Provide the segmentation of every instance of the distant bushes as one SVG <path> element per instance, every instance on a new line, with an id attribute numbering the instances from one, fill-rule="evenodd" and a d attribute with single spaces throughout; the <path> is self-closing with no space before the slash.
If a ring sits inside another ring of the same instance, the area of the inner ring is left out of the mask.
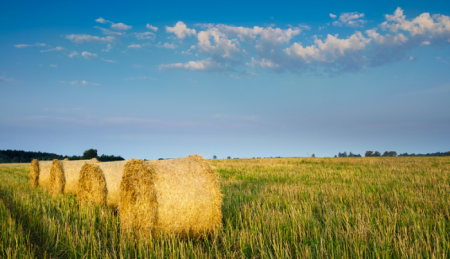
<path id="1" fill-rule="evenodd" d="M 30 163 L 34 159 L 42 161 L 50 161 L 54 159 L 62 160 L 66 158 L 70 160 L 79 160 L 96 158 L 100 161 L 104 162 L 111 161 L 117 161 L 124 160 L 124 158 L 120 156 L 109 155 L 105 155 L 97 156 L 97 149 L 89 149 L 84 152 L 83 156 L 65 156 L 52 153 L 15 150 L 0 150 L 0 163 Z"/>

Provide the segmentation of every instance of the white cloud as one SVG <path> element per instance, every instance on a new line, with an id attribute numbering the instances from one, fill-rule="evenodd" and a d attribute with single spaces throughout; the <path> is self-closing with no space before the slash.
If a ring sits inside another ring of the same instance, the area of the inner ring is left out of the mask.
<path id="1" fill-rule="evenodd" d="M 50 67 L 54 67 L 55 68 L 59 66 L 57 65 L 55 65 L 51 64 Z"/>
<path id="2" fill-rule="evenodd" d="M 450 17 L 448 16 L 436 14 L 431 17 L 429 13 L 423 13 L 419 16 L 412 20 L 406 20 L 406 16 L 403 14 L 403 10 L 399 7 L 398 7 L 393 15 L 385 15 L 386 21 L 381 24 L 382 29 L 388 29 L 393 32 L 397 32 L 399 30 L 410 32 L 411 36 L 420 35 L 427 35 L 433 37 L 444 36 L 446 39 L 450 34 Z"/>
<path id="3" fill-rule="evenodd" d="M 426 45 L 430 45 L 430 41 L 425 41 L 420 44 L 422 46 Z"/>
<path id="4" fill-rule="evenodd" d="M 328 15 L 332 18 L 336 18 L 338 16 L 331 13 Z"/>
<path id="5" fill-rule="evenodd" d="M 94 21 L 104 24 L 108 23 L 107 22 L 107 21 L 101 17 L 97 19 Z"/>
<path id="6" fill-rule="evenodd" d="M 101 85 L 98 83 L 91 83 L 91 85 L 97 86 Z"/>
<path id="7" fill-rule="evenodd" d="M 106 62 L 113 63 L 117 63 L 117 61 L 109 60 L 102 58 L 101 60 L 105 61 Z"/>
<path id="8" fill-rule="evenodd" d="M 107 44 L 106 49 L 103 49 L 100 51 L 105 52 L 109 52 L 109 50 L 113 49 L 112 45 L 111 44 Z"/>
<path id="9" fill-rule="evenodd" d="M 178 38 L 183 39 L 187 36 L 186 35 L 190 36 L 191 35 L 196 35 L 196 30 L 187 28 L 187 26 L 182 22 L 180 21 L 176 23 L 177 24 L 173 27 L 170 27 L 166 26 L 166 32 L 170 32 L 176 34 Z"/>
<path id="10" fill-rule="evenodd" d="M 82 43 L 86 42 L 93 43 L 106 44 L 114 42 L 116 39 L 116 37 L 112 36 L 102 37 L 94 36 L 83 34 L 70 34 L 72 35 L 67 35 L 65 38 L 70 40 L 75 43 Z"/>
<path id="11" fill-rule="evenodd" d="M 383 36 L 375 31 L 378 29 L 372 29 L 366 31 L 367 35 L 378 45 L 383 45 L 390 46 L 401 45 L 407 42 L 409 40 L 408 39 L 405 35 L 401 33 L 397 34 L 394 36 L 387 34 Z"/>
<path id="12" fill-rule="evenodd" d="M 139 49 L 142 47 L 141 45 L 137 44 L 131 44 L 133 45 L 129 45 L 128 48 Z"/>
<path id="13" fill-rule="evenodd" d="M 98 59 L 98 58 L 97 54 L 86 52 L 88 51 L 83 51 L 81 55 L 85 58 L 91 60 Z"/>
<path id="14" fill-rule="evenodd" d="M 81 83 L 81 84 L 86 85 L 90 84 L 86 81 L 84 79 Z"/>
<path id="15" fill-rule="evenodd" d="M 102 17 L 99 18 L 94 21 L 104 24 L 109 23 L 111 24 L 111 28 L 118 30 L 128 30 L 132 28 L 132 26 L 129 26 L 123 23 L 115 23 L 111 21 L 103 19 Z"/>
<path id="16" fill-rule="evenodd" d="M 73 85 L 77 84 L 79 82 L 77 81 L 70 81 L 69 83 Z"/>
<path id="17" fill-rule="evenodd" d="M 22 44 L 18 44 L 14 45 L 14 47 L 19 48 L 32 47 L 34 46 L 43 47 L 47 45 L 43 43 L 35 43 L 34 45 Z"/>
<path id="18" fill-rule="evenodd" d="M 147 28 L 152 30 L 156 32 L 157 30 L 158 32 L 158 28 L 149 24 L 146 25 Z"/>
<path id="19" fill-rule="evenodd" d="M 274 69 L 279 67 L 279 65 L 272 62 L 268 60 L 263 58 L 260 60 L 258 60 L 252 57 L 251 62 L 252 62 L 252 66 L 254 66 L 256 65 L 262 68 L 265 68 Z"/>
<path id="20" fill-rule="evenodd" d="M 154 33 L 150 32 L 145 32 L 141 33 L 137 33 L 135 34 L 136 38 L 142 40 L 149 39 L 153 39 L 157 36 Z"/>
<path id="21" fill-rule="evenodd" d="M 225 68 L 220 64 L 211 60 L 209 57 L 208 59 L 197 61 L 190 61 L 186 63 L 177 63 L 167 64 L 161 65 L 159 66 L 160 70 L 177 69 L 191 70 L 202 71 L 215 71 L 224 70 Z"/>
<path id="22" fill-rule="evenodd" d="M 78 52 L 74 51 L 72 53 L 68 55 L 71 59 L 72 58 L 78 55 Z"/>
<path id="23" fill-rule="evenodd" d="M 178 47 L 178 46 L 174 44 L 170 44 L 166 42 L 167 43 L 161 44 L 161 42 L 160 42 L 154 46 L 158 47 L 172 49 L 174 49 Z"/>
<path id="24" fill-rule="evenodd" d="M 22 48 L 34 46 L 35 45 L 21 44 L 17 44 L 13 46 L 17 48 Z"/>
<path id="25" fill-rule="evenodd" d="M 111 25 L 111 29 L 112 28 L 119 30 L 128 30 L 132 28 L 132 26 L 129 26 L 123 23 L 114 23 Z"/>
<path id="26" fill-rule="evenodd" d="M 353 12 L 349 12 L 347 13 L 343 13 L 339 16 L 339 20 L 338 21 L 334 21 L 333 24 L 334 26 L 338 26 L 357 27 L 362 27 L 367 21 L 360 19 L 364 17 L 364 13 Z"/>
<path id="27" fill-rule="evenodd" d="M 56 51 L 60 51 L 65 49 L 65 48 L 59 46 L 57 47 L 52 49 L 44 50 L 39 51 L 41 52 L 45 52 Z"/>
<path id="28" fill-rule="evenodd" d="M 325 41 L 315 38 L 315 45 L 304 47 L 301 44 L 295 43 L 290 47 L 284 50 L 287 55 L 291 57 L 295 57 L 303 59 L 305 62 L 309 63 L 313 61 L 331 62 L 339 58 L 349 54 L 360 51 L 364 50 L 371 40 L 364 37 L 361 32 L 357 32 L 346 39 L 339 39 L 337 33 L 335 36 L 328 34 L 328 35 Z"/>
<path id="29" fill-rule="evenodd" d="M 239 43 L 237 39 L 230 40 L 225 34 L 221 32 L 216 28 L 213 28 L 206 31 L 200 31 L 197 36 L 198 40 L 198 47 L 200 51 L 207 52 L 211 54 L 218 55 L 224 58 L 233 58 L 235 54 L 240 51 L 238 47 Z M 213 39 L 214 45 L 212 45 L 210 41 L 210 37 L 214 38 Z"/>

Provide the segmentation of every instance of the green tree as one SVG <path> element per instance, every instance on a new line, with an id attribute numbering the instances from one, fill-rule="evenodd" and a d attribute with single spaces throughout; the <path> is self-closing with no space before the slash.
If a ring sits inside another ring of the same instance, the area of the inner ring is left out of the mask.
<path id="1" fill-rule="evenodd" d="M 366 151 L 365 153 L 365 157 L 371 157 L 373 155 L 373 151 Z"/>
<path id="2" fill-rule="evenodd" d="M 381 153 L 377 151 L 375 151 L 372 156 L 376 157 L 380 157 L 381 155 Z"/>
<path id="3" fill-rule="evenodd" d="M 97 150 L 95 149 L 88 149 L 90 150 L 86 150 L 83 154 L 83 158 L 82 156 L 83 159 L 88 159 L 97 158 L 98 154 L 97 156 Z"/>

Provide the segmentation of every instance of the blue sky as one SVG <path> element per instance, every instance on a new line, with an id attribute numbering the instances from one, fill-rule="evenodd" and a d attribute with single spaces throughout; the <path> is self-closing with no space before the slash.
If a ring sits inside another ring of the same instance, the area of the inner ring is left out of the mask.
<path id="1" fill-rule="evenodd" d="M 121 155 L 126 158 L 143 158 L 152 159 L 185 156 L 189 154 L 224 157 L 299 156 L 332 156 L 344 151 L 363 154 L 368 150 L 422 153 L 450 150 L 450 3 L 446 1 L 379 1 L 375 4 L 360 1 L 348 2 L 324 1 L 311 3 L 279 1 L 265 4 L 259 1 L 230 1 L 219 3 L 208 1 L 137 2 L 99 1 L 52 2 L 10 1 L 0 4 L 0 37 L 0 149 L 14 149 L 51 152 L 67 155 L 80 155 L 85 149 L 96 148 L 100 154 Z"/>

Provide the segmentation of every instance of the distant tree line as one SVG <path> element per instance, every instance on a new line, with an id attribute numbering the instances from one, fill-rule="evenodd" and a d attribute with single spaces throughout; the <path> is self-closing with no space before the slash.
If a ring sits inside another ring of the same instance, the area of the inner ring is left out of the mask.
<path id="1" fill-rule="evenodd" d="M 409 154 L 407 153 L 399 154 L 398 155 L 396 151 L 386 151 L 382 154 L 378 151 L 366 151 L 365 153 L 365 157 L 382 157 L 411 156 L 450 156 L 450 151 L 446 152 L 441 152 L 422 154 L 413 154 L 415 153 Z M 361 157 L 361 155 L 352 154 L 352 152 L 351 152 L 347 155 L 346 151 L 345 153 L 340 153 L 336 156 L 334 157 Z"/>
<path id="2" fill-rule="evenodd" d="M 338 157 L 361 157 L 361 155 L 359 154 L 354 154 L 351 152 L 349 152 L 348 156 L 346 152 L 341 153 L 339 152 L 337 156 Z"/>
<path id="3" fill-rule="evenodd" d="M 108 155 L 104 155 L 98 156 L 96 149 L 89 149 L 84 152 L 82 156 L 67 156 L 59 155 L 54 153 L 40 152 L 27 151 L 17 150 L 0 150 L 0 163 L 30 163 L 34 159 L 42 161 L 50 161 L 54 159 L 62 160 L 66 158 L 70 160 L 82 160 L 96 158 L 100 161 L 104 162 L 111 161 L 115 161 L 124 160 L 124 158 L 120 156 Z"/>

